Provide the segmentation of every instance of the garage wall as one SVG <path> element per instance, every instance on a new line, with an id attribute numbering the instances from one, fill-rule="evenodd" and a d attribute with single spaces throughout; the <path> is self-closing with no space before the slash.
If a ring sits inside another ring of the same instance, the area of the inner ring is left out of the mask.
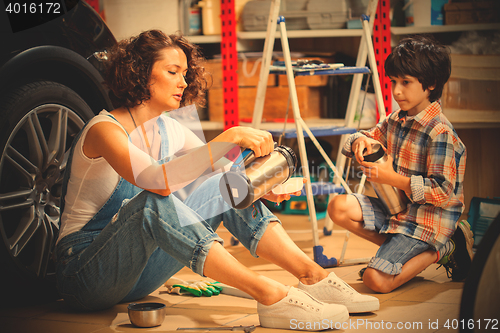
<path id="1" fill-rule="evenodd" d="M 103 0 L 104 11 L 107 24 L 118 41 L 119 40 L 138 34 L 143 31 L 151 29 L 158 29 L 162 30 L 166 33 L 173 33 L 179 29 L 178 0 Z"/>

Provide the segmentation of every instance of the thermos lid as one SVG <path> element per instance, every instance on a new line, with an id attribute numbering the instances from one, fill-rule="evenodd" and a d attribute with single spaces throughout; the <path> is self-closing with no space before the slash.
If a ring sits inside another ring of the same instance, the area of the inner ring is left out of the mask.
<path id="1" fill-rule="evenodd" d="M 364 155 L 364 161 L 369 162 L 375 162 L 381 158 L 385 155 L 385 152 L 381 144 L 373 144 L 372 147 L 372 153 L 367 155 Z"/>
<path id="2" fill-rule="evenodd" d="M 288 178 L 287 179 L 294 173 L 295 173 L 297 163 L 297 159 L 296 155 L 293 150 L 289 147 L 281 145 L 275 148 L 275 152 L 276 151 L 282 154 L 285 158 L 288 164 L 289 168 Z"/>

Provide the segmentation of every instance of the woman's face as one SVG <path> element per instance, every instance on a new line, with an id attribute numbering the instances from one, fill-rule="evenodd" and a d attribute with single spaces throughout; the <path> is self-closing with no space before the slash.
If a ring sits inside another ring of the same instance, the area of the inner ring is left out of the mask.
<path id="1" fill-rule="evenodd" d="M 174 110 L 179 108 L 183 95 L 183 93 L 187 85 L 185 78 L 188 69 L 187 64 L 187 58 L 184 52 L 178 48 L 166 48 L 160 51 L 160 59 L 153 64 L 150 81 L 150 91 L 151 97 L 149 101 L 150 107 L 154 108 L 161 112 Z"/>

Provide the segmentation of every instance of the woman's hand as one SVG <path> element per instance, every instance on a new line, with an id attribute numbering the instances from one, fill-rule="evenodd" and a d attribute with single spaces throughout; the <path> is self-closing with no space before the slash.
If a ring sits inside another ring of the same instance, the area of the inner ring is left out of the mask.
<path id="1" fill-rule="evenodd" d="M 233 127 L 225 131 L 214 139 L 213 141 L 224 141 L 233 143 L 241 147 L 250 149 L 254 152 L 256 157 L 264 156 L 270 154 L 274 149 L 274 141 L 271 133 L 265 131 L 243 126 L 236 126 L 238 127 Z"/>
<path id="2" fill-rule="evenodd" d="M 301 191 L 298 191 L 294 193 L 285 194 L 281 194 L 277 195 L 270 191 L 261 198 L 274 202 L 279 203 L 280 203 L 285 200 L 289 200 L 291 197 L 291 195 L 298 196 L 301 194 Z"/>
<path id="3" fill-rule="evenodd" d="M 273 202 L 280 203 L 285 200 L 289 200 L 293 194 L 295 196 L 299 196 L 301 195 L 301 191 L 302 190 L 291 193 L 280 194 L 276 194 L 271 190 L 266 194 L 261 198 L 263 198 Z M 303 184 L 307 183 L 307 178 L 303 178 Z"/>

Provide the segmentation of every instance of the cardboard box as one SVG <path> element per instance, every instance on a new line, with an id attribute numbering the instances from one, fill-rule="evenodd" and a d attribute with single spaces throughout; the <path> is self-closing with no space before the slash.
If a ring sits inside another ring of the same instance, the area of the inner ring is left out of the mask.
<path id="1" fill-rule="evenodd" d="M 459 54 L 451 54 L 451 61 L 452 65 L 451 78 L 457 78 L 475 80 L 500 80 L 500 55 L 481 55 Z"/>
<path id="2" fill-rule="evenodd" d="M 452 54 L 452 66 L 451 77 L 445 85 L 443 90 L 442 101 L 443 109 L 489 110 L 494 111 L 499 111 L 500 116 L 500 83 L 500 55 L 460 55 Z"/>
<path id="3" fill-rule="evenodd" d="M 326 86 L 328 82 L 328 76 L 326 75 L 315 75 L 311 76 L 296 76 L 295 79 L 295 84 L 297 87 L 302 86 L 315 87 L 319 87 Z M 288 87 L 287 75 L 278 75 L 278 82 L 279 86 L 284 86 Z"/>
<path id="4" fill-rule="evenodd" d="M 257 87 L 260 75 L 261 63 L 259 59 L 252 58 L 245 60 L 239 60 L 237 72 L 238 76 L 238 87 Z M 222 88 L 223 78 L 222 64 L 220 59 L 216 59 L 214 60 L 209 60 L 204 64 L 205 70 L 211 74 L 213 82 L 211 88 Z M 276 86 L 276 75 L 270 73 L 267 82 L 267 86 Z"/>
<path id="5" fill-rule="evenodd" d="M 488 80 L 474 80 L 450 78 L 446 85 L 444 86 L 442 98 L 442 105 L 444 110 L 449 109 L 483 110 L 498 111 L 498 117 L 500 117 L 500 99 L 497 97 L 500 96 L 500 81 Z M 475 117 L 472 113 L 470 116 Z"/>
<path id="6" fill-rule="evenodd" d="M 487 23 L 500 22 L 500 1 L 496 0 L 491 1 L 458 2 L 449 3 L 444 5 L 445 17 L 445 24 L 448 25 L 464 24 L 483 23 Z"/>
<path id="7" fill-rule="evenodd" d="M 278 118 L 285 118 L 287 109 L 289 93 L 288 87 L 268 87 L 266 91 L 266 97 L 264 105 L 263 117 L 263 121 L 271 121 Z M 297 86 L 297 92 L 298 100 L 302 119 L 320 118 L 321 109 L 321 97 L 322 89 L 318 87 Z M 238 90 L 239 119 L 252 119 L 253 115 L 257 89 L 256 87 L 240 87 Z M 223 88 L 210 88 L 208 96 L 209 121 L 223 121 Z M 293 118 L 293 112 L 290 103 L 288 114 L 288 118 Z"/>

